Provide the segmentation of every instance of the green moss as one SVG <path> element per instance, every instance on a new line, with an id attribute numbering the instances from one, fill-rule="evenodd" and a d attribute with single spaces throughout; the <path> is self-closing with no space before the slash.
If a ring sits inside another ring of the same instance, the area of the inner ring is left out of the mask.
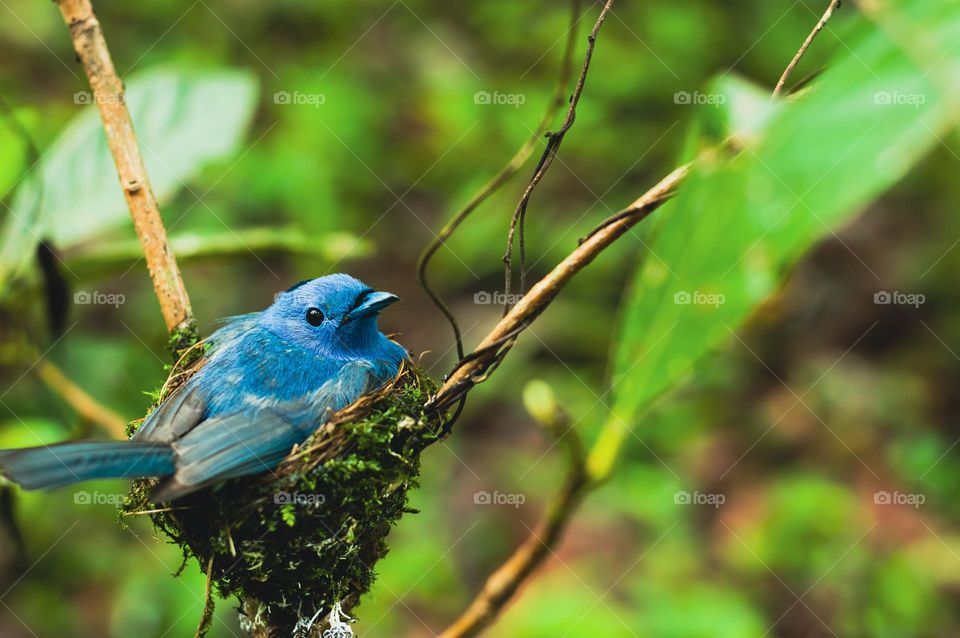
<path id="1" fill-rule="evenodd" d="M 166 397 L 180 386 L 195 370 L 195 365 L 201 361 L 209 348 L 209 344 L 200 340 L 200 334 L 195 320 L 191 318 L 185 326 L 171 331 L 168 340 L 167 346 L 172 362 L 164 367 L 168 373 L 168 378 L 164 385 L 154 390 L 144 393 L 151 399 L 151 404 L 144 415 L 146 416 L 153 412 Z M 125 431 L 128 438 L 132 437 L 145 419 L 137 419 L 127 424 Z"/>
<path id="2" fill-rule="evenodd" d="M 385 539 L 391 527 L 407 509 L 407 492 L 417 484 L 420 451 L 440 437 L 438 424 L 424 417 L 423 404 L 436 386 L 417 370 L 406 370 L 392 386 L 354 407 L 349 417 L 343 416 L 319 431 L 272 475 L 237 479 L 176 501 L 173 510 L 151 514 L 155 526 L 183 549 L 186 558 L 195 556 L 204 567 L 213 557 L 213 583 L 223 596 L 235 595 L 244 603 L 248 623 L 271 627 L 279 635 L 291 636 L 297 624 L 341 600 L 348 611 L 374 582 L 374 564 L 388 552 Z M 124 511 L 133 512 L 155 508 L 146 498 L 152 483 L 143 480 L 135 484 Z"/>
<path id="3" fill-rule="evenodd" d="M 174 362 L 180 362 L 180 367 L 187 368 L 198 359 L 202 356 L 203 352 L 200 348 L 194 348 L 200 341 L 200 333 L 195 319 L 191 317 L 185 325 L 172 331 L 168 338 L 167 348 Z M 186 354 L 188 360 L 183 360 Z"/>

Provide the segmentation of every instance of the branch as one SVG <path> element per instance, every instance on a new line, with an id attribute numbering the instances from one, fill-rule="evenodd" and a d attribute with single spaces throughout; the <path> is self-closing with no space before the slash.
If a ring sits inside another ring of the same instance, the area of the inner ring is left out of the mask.
<path id="1" fill-rule="evenodd" d="M 504 564 L 489 576 L 482 590 L 462 615 L 446 629 L 436 638 L 469 638 L 478 635 L 492 624 L 502 608 L 514 595 L 519 587 L 548 556 L 561 536 L 580 501 L 588 484 L 582 477 L 576 479 L 568 478 L 560 492 L 555 496 L 535 528 Z"/>
<path id="2" fill-rule="evenodd" d="M 212 555 L 207 563 L 203 613 L 197 629 L 195 633 L 195 638 L 204 638 L 208 633 L 213 623 L 215 608 L 215 600 L 212 589 L 213 581 L 212 577 L 214 560 Z"/>
<path id="3" fill-rule="evenodd" d="M 691 165 L 687 164 L 676 169 L 583 241 L 577 248 L 531 288 L 480 343 L 473 353 L 463 358 L 427 406 L 436 409 L 443 409 L 450 406 L 477 384 L 482 382 L 508 351 L 519 334 L 534 321 L 566 284 L 608 246 L 671 198 L 691 170 Z"/>
<path id="4" fill-rule="evenodd" d="M 586 471 L 585 456 L 582 441 L 570 425 L 569 419 L 559 409 L 554 409 L 551 416 L 544 422 L 553 432 L 556 439 L 567 446 L 569 455 L 569 465 L 566 479 L 561 489 L 551 500 L 537 524 L 526 539 L 496 571 L 489 576 L 482 590 L 459 618 L 436 638 L 469 638 L 478 635 L 492 624 L 505 604 L 514 596 L 520 586 L 551 553 L 584 495 L 591 485 Z"/>
<path id="5" fill-rule="evenodd" d="M 831 0 L 825 12 L 806 39 L 781 76 L 772 94 L 772 98 L 776 98 L 781 93 L 786 82 L 793 71 L 816 37 L 832 16 L 835 11 L 841 6 L 842 0 Z"/>
<path id="6" fill-rule="evenodd" d="M 89 0 L 56 0 L 64 20 L 68 25 L 75 50 L 89 80 L 94 99 L 104 125 L 107 143 L 116 165 L 122 189 L 140 241 L 167 329 L 172 332 L 190 326 L 193 322 L 191 306 L 173 253 L 169 245 L 157 202 L 148 178 L 125 100 L 122 82 L 116 72 L 100 26 Z"/>
<path id="7" fill-rule="evenodd" d="M 46 360 L 40 360 L 35 367 L 35 371 L 44 383 L 67 403 L 84 419 L 98 425 L 113 437 L 119 439 L 126 439 L 126 421 L 118 414 L 109 408 L 100 404 L 94 398 L 68 378 L 56 365 Z"/>

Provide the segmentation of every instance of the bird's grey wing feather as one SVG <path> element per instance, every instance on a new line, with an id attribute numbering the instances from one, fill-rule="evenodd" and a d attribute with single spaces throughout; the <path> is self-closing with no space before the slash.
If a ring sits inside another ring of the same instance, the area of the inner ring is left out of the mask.
<path id="1" fill-rule="evenodd" d="M 216 482 L 241 476 L 261 473 L 274 469 L 295 445 L 305 439 L 304 433 L 275 413 L 264 411 L 254 415 L 240 413 L 206 420 L 172 444 L 176 455 L 174 476 L 160 483 L 151 496 L 155 502 L 169 501 Z"/>
<path id="2" fill-rule="evenodd" d="M 179 438 L 199 424 L 206 410 L 206 401 L 199 384 L 188 382 L 185 386 L 181 387 L 163 402 L 157 409 L 152 412 L 134 435 L 133 440 L 170 443 Z"/>
<path id="3" fill-rule="evenodd" d="M 238 413 L 210 418 L 195 426 L 172 444 L 177 455 L 175 475 L 158 485 L 151 497 L 156 502 L 169 501 L 211 484 L 231 478 L 266 472 L 276 467 L 295 445 L 301 443 L 333 413 L 345 407 L 383 382 L 374 366 L 366 362 L 348 363 L 336 377 L 309 394 L 294 401 L 279 402 L 254 414 Z"/>
<path id="4" fill-rule="evenodd" d="M 197 366 L 199 368 L 187 383 L 172 394 L 155 410 L 150 414 L 134 436 L 133 440 L 165 442 L 169 443 L 183 436 L 201 422 L 207 410 L 206 387 L 200 380 L 201 376 L 210 374 L 212 370 L 209 366 L 217 366 L 216 360 L 223 353 L 229 352 L 231 347 L 248 332 L 255 327 L 260 313 L 253 313 L 224 319 L 224 324 L 207 339 L 207 349 L 205 357 Z"/>

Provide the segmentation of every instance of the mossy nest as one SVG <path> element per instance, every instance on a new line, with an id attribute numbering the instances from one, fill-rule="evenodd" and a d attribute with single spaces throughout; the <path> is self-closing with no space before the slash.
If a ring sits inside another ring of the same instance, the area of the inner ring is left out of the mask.
<path id="1" fill-rule="evenodd" d="M 232 480 L 174 501 L 171 508 L 150 514 L 155 526 L 183 549 L 185 560 L 194 557 L 209 571 L 212 584 L 222 596 L 236 596 L 242 602 L 241 619 L 244 628 L 258 636 L 317 635 L 332 607 L 339 601 L 347 612 L 373 584 L 375 563 L 387 553 L 386 534 L 407 508 L 408 491 L 417 485 L 420 452 L 442 436 L 442 424 L 424 411 L 424 403 L 437 387 L 428 377 L 412 365 L 405 365 L 399 376 L 387 386 L 338 413 L 297 449 L 271 474 Z M 123 511 L 130 513 L 157 509 L 147 498 L 153 481 L 136 481 Z M 309 633 L 305 629 L 314 616 L 317 620 Z"/>

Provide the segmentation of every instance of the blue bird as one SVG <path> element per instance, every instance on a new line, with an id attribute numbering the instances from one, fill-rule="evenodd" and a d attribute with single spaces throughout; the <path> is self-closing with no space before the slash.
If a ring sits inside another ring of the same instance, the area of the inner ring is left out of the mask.
<path id="1" fill-rule="evenodd" d="M 53 488 L 87 480 L 107 478 L 162 477 L 150 497 L 155 502 L 167 502 L 226 479 L 268 472 L 333 414 L 396 376 L 408 352 L 379 331 L 376 321 L 381 310 L 399 299 L 393 294 L 375 291 L 349 275 L 336 274 L 298 283 L 276 297 L 275 302 L 264 311 L 227 319 L 225 325 L 210 336 L 208 350 L 198 371 L 151 413 L 130 441 L 81 441 L 15 450 L 0 450 L 0 473 L 27 489 Z"/>

